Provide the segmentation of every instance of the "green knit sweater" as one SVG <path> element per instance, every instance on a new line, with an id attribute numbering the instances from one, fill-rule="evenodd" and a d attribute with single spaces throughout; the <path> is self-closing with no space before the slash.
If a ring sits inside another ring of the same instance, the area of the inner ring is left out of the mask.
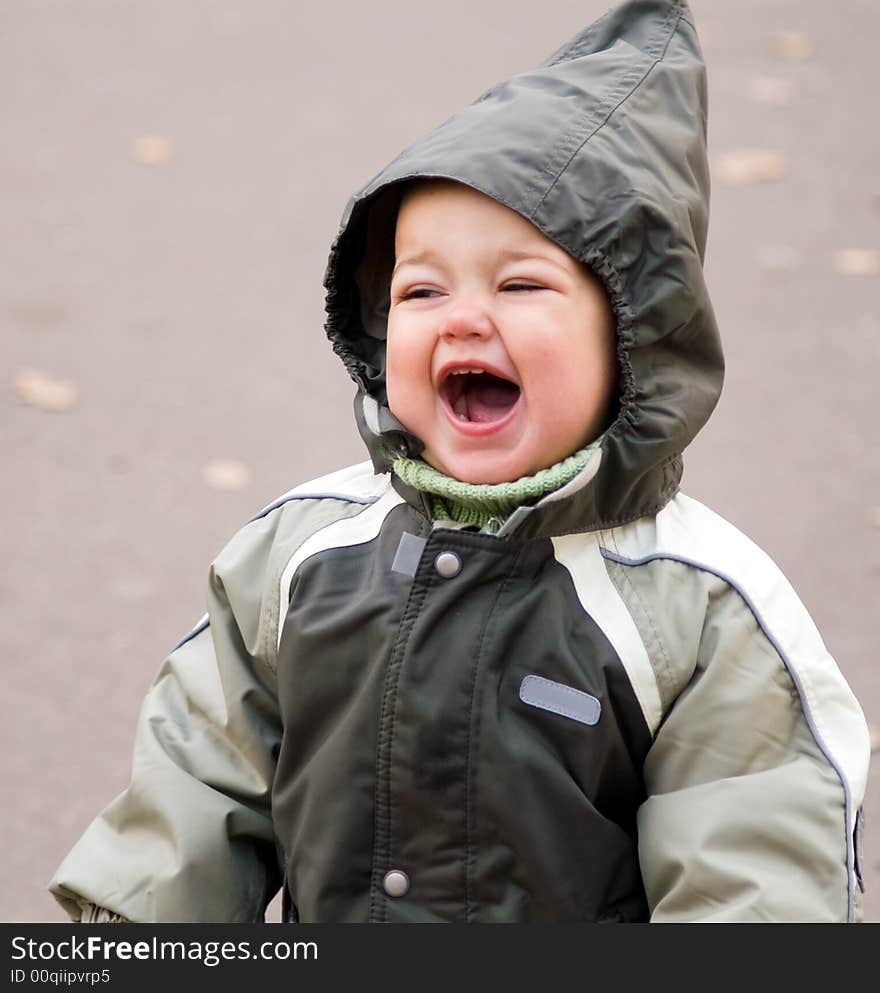
<path id="1" fill-rule="evenodd" d="M 593 451 L 601 445 L 602 435 L 587 446 L 551 466 L 510 482 L 494 484 L 472 484 L 463 482 L 442 473 L 421 459 L 399 458 L 394 461 L 393 470 L 406 484 L 429 495 L 434 519 L 449 519 L 465 525 L 475 525 L 495 532 L 514 509 L 560 488 L 573 479 L 584 467 Z"/>

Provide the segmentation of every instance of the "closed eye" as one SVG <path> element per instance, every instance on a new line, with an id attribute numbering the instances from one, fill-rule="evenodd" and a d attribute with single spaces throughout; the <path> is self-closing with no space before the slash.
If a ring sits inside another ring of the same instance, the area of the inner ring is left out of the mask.
<path id="1" fill-rule="evenodd" d="M 542 290 L 546 288 L 539 284 L 520 282 L 506 283 L 501 290 L 517 292 Z"/>
<path id="2" fill-rule="evenodd" d="M 439 291 L 433 289 L 428 287 L 415 287 L 406 291 L 399 296 L 399 300 L 404 301 L 414 299 L 426 299 L 438 295 Z"/>

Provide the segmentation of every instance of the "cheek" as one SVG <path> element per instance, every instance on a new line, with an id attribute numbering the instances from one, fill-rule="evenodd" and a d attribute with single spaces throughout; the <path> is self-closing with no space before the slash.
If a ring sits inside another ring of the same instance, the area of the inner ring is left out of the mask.
<path id="1" fill-rule="evenodd" d="M 405 405 L 405 386 L 407 378 L 395 355 L 389 351 L 386 362 L 386 388 L 388 404 L 392 411 L 399 416 L 400 408 Z"/>
<path id="2" fill-rule="evenodd" d="M 418 411 L 420 393 L 424 391 L 425 384 L 430 385 L 430 378 L 426 379 L 426 360 L 422 350 L 404 334 L 389 327 L 386 349 L 386 388 L 389 407 L 398 418 L 405 423 L 413 420 Z"/>
<path id="3" fill-rule="evenodd" d="M 583 338 L 578 340 L 535 343 L 530 353 L 528 367 L 534 370 L 529 379 L 527 388 L 530 402 L 536 405 L 539 418 L 550 426 L 555 425 L 566 431 L 579 429 L 592 422 L 607 406 L 614 392 L 617 374 L 617 366 L 612 344 L 609 348 L 604 341 L 591 344 Z"/>
<path id="4" fill-rule="evenodd" d="M 406 380 L 406 358 L 407 354 L 406 337 L 390 320 L 387 327 L 386 344 L 386 381 L 389 394 L 398 390 L 400 384 Z"/>

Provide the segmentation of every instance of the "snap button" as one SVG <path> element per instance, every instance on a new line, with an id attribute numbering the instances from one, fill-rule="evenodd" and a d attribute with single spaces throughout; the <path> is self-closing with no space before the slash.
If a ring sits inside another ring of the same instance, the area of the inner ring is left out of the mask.
<path id="1" fill-rule="evenodd" d="M 449 551 L 445 551 L 438 554 L 434 562 L 434 566 L 436 571 L 441 577 L 449 579 L 454 577 L 460 572 L 462 565 L 460 557 L 456 553 Z"/>
<path id="2" fill-rule="evenodd" d="M 383 887 L 386 893 L 392 897 L 400 897 L 406 894 L 410 884 L 408 876 L 402 871 L 394 869 L 387 872 L 384 877 L 383 882 Z"/>

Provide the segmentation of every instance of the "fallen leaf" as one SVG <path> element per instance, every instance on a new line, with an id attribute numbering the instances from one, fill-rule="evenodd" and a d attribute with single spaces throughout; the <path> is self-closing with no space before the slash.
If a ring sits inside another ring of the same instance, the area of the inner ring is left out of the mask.
<path id="1" fill-rule="evenodd" d="M 804 61 L 810 59 L 815 53 L 815 47 L 811 39 L 803 32 L 791 30 L 776 33 L 771 40 L 771 51 L 775 57 L 788 61 Z"/>
<path id="2" fill-rule="evenodd" d="M 873 753 L 880 751 L 880 727 L 873 724 L 869 724 L 869 728 L 871 751 Z"/>
<path id="3" fill-rule="evenodd" d="M 150 135 L 144 135 L 133 140 L 131 148 L 132 157 L 139 163 L 152 166 L 166 165 L 173 158 L 174 152 L 173 141 L 169 138 L 164 136 Z"/>
<path id="4" fill-rule="evenodd" d="M 205 464 L 202 469 L 202 479 L 211 488 L 228 491 L 238 491 L 243 489 L 251 482 L 251 471 L 244 463 L 231 459 L 214 459 Z"/>
<path id="5" fill-rule="evenodd" d="M 75 383 L 69 380 L 58 379 L 36 368 L 23 368 L 16 373 L 13 384 L 15 392 L 21 402 L 48 412 L 66 412 L 73 408 L 77 401 L 79 392 Z"/>
<path id="6" fill-rule="evenodd" d="M 717 162 L 717 173 L 722 182 L 732 186 L 743 186 L 778 180 L 787 174 L 787 161 L 784 155 L 776 151 L 764 149 L 740 149 L 723 154 Z"/>
<path id="7" fill-rule="evenodd" d="M 834 256 L 834 266 L 837 272 L 842 274 L 859 276 L 880 274 L 880 252 L 869 249 L 844 249 L 836 252 Z"/>
<path id="8" fill-rule="evenodd" d="M 756 102 L 771 106 L 786 106 L 791 103 L 793 91 L 793 85 L 790 80 L 777 77 L 760 76 L 751 78 L 747 85 L 748 95 Z"/>
<path id="9" fill-rule="evenodd" d="M 791 246 L 783 244 L 764 244 L 757 247 L 755 251 L 755 257 L 760 267 L 767 270 L 780 271 L 792 271 L 797 268 L 800 261 L 800 253 Z"/>

